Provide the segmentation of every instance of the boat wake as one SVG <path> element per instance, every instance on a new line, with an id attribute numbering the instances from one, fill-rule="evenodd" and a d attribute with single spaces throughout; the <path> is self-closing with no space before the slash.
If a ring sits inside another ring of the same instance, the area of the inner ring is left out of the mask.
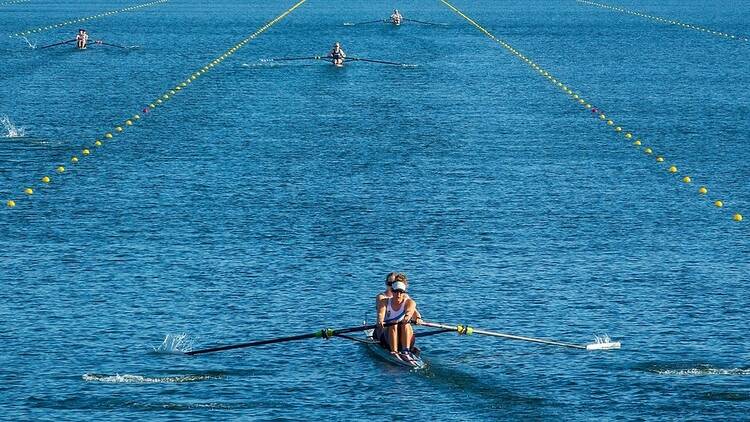
<path id="1" fill-rule="evenodd" d="M 25 128 L 16 126 L 13 123 L 7 115 L 2 115 L 4 116 L 0 116 L 0 125 L 4 130 L 4 134 L 0 135 L 0 137 L 11 138 L 18 138 L 25 137 Z"/>
<path id="2" fill-rule="evenodd" d="M 283 66 L 283 64 L 279 62 L 277 62 L 271 59 L 259 59 L 257 62 L 253 63 L 242 63 L 242 67 L 248 68 L 267 67 L 276 67 Z"/>
<path id="3" fill-rule="evenodd" d="M 183 354 L 192 350 L 193 340 L 188 338 L 187 334 L 182 333 L 180 334 L 168 334 L 163 341 L 158 347 L 154 347 L 153 349 L 155 353 L 166 354 Z"/>
<path id="4" fill-rule="evenodd" d="M 87 382 L 112 383 L 133 383 L 138 384 L 161 383 L 171 384 L 176 383 L 197 382 L 215 379 L 221 379 L 224 375 L 214 374 L 192 374 L 175 376 L 153 377 L 129 374 L 97 374 L 87 373 L 82 376 L 83 380 Z"/>
<path id="5" fill-rule="evenodd" d="M 690 367 L 674 368 L 655 367 L 648 368 L 648 371 L 661 375 L 674 376 L 750 376 L 750 368 L 721 368 L 706 364 L 702 364 Z"/>

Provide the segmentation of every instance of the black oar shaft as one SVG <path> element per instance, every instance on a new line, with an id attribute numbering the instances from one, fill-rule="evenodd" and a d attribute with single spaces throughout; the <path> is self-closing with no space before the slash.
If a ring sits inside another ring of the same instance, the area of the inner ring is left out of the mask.
<path id="1" fill-rule="evenodd" d="M 264 345 L 312 338 L 317 336 L 321 333 L 317 332 L 317 333 L 308 334 L 293 336 L 264 340 L 236 344 L 191 351 L 185 353 L 189 355 L 194 355 L 215 352 L 234 349 L 251 347 Z"/>
<path id="2" fill-rule="evenodd" d="M 39 48 L 42 49 L 47 48 L 59 45 L 70 43 L 76 41 L 76 39 L 72 39 L 70 40 L 64 41 L 49 45 L 41 47 Z"/>
<path id="3" fill-rule="evenodd" d="M 315 338 L 328 338 L 343 334 L 374 329 L 377 325 L 362 325 L 358 326 L 339 329 L 325 329 L 313 333 L 263 340 L 215 347 L 185 352 L 188 355 L 195 355 L 215 352 L 235 349 L 252 347 L 277 343 L 287 342 Z M 384 326 L 394 325 L 398 323 L 389 323 Z"/>
<path id="4" fill-rule="evenodd" d="M 383 19 L 379 19 L 379 20 L 368 21 L 355 23 L 351 24 L 353 25 L 359 25 L 375 23 L 385 23 L 389 21 Z"/>

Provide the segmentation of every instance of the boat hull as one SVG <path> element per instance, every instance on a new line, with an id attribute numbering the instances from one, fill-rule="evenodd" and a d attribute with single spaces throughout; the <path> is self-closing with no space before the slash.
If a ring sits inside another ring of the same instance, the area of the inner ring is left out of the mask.
<path id="1" fill-rule="evenodd" d="M 423 369 L 427 366 L 420 356 L 415 356 L 415 362 L 408 362 L 391 355 L 389 350 L 386 350 L 380 343 L 380 342 L 372 338 L 373 330 L 367 330 L 365 333 L 366 338 L 364 343 L 370 352 L 381 359 L 393 364 L 399 366 L 411 369 Z"/>

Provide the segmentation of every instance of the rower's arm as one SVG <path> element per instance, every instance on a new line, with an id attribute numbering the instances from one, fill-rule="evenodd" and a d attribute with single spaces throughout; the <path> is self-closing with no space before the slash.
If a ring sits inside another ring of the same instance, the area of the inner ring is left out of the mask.
<path id="1" fill-rule="evenodd" d="M 377 304 L 377 324 L 379 325 L 384 323 L 385 316 L 386 312 L 386 308 L 385 304 L 383 300 L 379 300 Z"/>
<path id="2" fill-rule="evenodd" d="M 418 317 L 416 318 L 421 318 L 421 314 L 420 316 L 419 313 L 416 308 L 416 303 L 413 299 L 409 299 L 406 305 L 406 310 L 404 316 L 404 320 L 402 321 L 410 322 L 413 318 Z"/>

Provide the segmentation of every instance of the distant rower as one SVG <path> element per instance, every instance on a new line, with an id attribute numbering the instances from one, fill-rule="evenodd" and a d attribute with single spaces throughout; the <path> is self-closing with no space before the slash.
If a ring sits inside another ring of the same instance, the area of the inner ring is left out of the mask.
<path id="1" fill-rule="evenodd" d="M 399 25 L 402 23 L 403 19 L 402 15 L 400 13 L 397 9 L 395 9 L 390 17 L 391 23 L 395 25 Z"/>
<path id="2" fill-rule="evenodd" d="M 89 36 L 85 29 L 79 29 L 79 31 L 75 38 L 76 44 L 78 49 L 86 49 Z"/>
<path id="3" fill-rule="evenodd" d="M 328 57 L 332 59 L 333 64 L 338 67 L 342 67 L 344 63 L 344 59 L 346 58 L 346 54 L 341 47 L 339 42 L 336 42 L 333 47 Z"/>

